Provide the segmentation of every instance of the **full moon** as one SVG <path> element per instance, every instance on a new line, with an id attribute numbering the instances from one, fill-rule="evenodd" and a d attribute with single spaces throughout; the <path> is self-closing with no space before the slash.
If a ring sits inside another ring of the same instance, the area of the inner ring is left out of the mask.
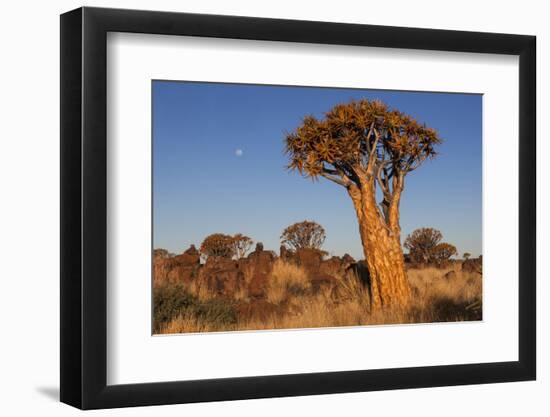
<path id="1" fill-rule="evenodd" d="M 239 157 L 243 155 L 243 151 L 241 149 L 237 149 L 235 152 L 235 154 L 238 158 Z"/>

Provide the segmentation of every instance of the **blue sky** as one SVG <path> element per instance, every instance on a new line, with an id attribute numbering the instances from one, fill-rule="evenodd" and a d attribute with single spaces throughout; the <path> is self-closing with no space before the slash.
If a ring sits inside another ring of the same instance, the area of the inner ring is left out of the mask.
<path id="1" fill-rule="evenodd" d="M 356 258 L 363 258 L 357 223 L 350 199 L 342 187 L 323 179 L 313 182 L 285 169 L 287 160 L 283 152 L 284 136 L 298 126 L 305 115 L 310 114 L 320 117 L 335 104 L 362 98 L 379 99 L 438 130 L 444 142 L 439 148 L 439 156 L 407 176 L 401 207 L 402 238 L 418 227 L 434 227 L 442 232 L 444 240 L 455 245 L 460 253 L 469 252 L 476 256 L 481 254 L 482 238 L 482 95 L 411 92 L 376 90 L 153 81 L 153 214 L 154 246 L 179 253 L 193 243 L 198 247 L 205 236 L 217 232 L 230 234 L 243 233 L 270 249 L 278 251 L 281 231 L 290 224 L 307 219 L 320 223 L 326 230 L 325 250 L 334 255 L 350 254 Z"/>

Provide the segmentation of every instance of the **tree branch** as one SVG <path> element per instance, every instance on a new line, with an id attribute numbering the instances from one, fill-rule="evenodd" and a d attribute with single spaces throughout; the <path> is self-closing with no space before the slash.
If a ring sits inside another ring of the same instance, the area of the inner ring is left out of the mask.
<path id="1" fill-rule="evenodd" d="M 428 148 L 429 144 L 425 144 L 427 145 L 424 145 L 420 152 L 420 156 L 417 158 L 410 157 L 405 166 L 404 172 L 407 173 L 415 170 L 416 169 L 427 159 L 428 155 L 423 152 Z"/>
<path id="2" fill-rule="evenodd" d="M 338 177 L 330 174 L 329 172 L 325 172 L 325 168 L 322 173 L 320 173 L 321 176 L 337 184 L 347 188 L 348 187 L 352 184 L 352 181 L 347 178 L 346 176 L 342 177 Z"/>
<path id="3" fill-rule="evenodd" d="M 380 135 L 376 130 L 376 129 L 373 130 L 375 138 L 375 139 L 372 145 L 371 151 L 369 154 L 366 170 L 368 174 L 372 174 L 375 162 L 376 161 L 378 157 L 377 152 L 377 146 L 379 141 Z"/>
<path id="4" fill-rule="evenodd" d="M 355 171 L 360 171 L 360 167 L 353 167 L 348 164 L 342 164 L 344 163 L 336 164 L 335 162 L 334 166 L 338 174 L 343 177 L 359 186 L 361 185 L 360 177 L 359 173 Z"/>
<path id="5" fill-rule="evenodd" d="M 375 176 L 378 183 L 385 197 L 391 197 L 391 192 L 388 181 L 390 177 L 388 175 L 386 169 L 386 165 L 390 165 L 391 161 L 385 161 L 377 164 Z M 384 174 L 384 177 L 381 175 Z"/>
<path id="6" fill-rule="evenodd" d="M 365 144 L 367 149 L 367 153 L 370 155 L 372 149 L 370 143 L 370 136 L 372 135 L 374 128 L 374 126 L 375 122 L 373 121 L 370 126 L 365 139 Z"/>

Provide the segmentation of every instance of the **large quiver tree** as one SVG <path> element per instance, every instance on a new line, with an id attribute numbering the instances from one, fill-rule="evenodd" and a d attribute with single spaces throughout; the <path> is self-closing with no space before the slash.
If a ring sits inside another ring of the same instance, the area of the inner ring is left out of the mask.
<path id="1" fill-rule="evenodd" d="M 410 297 L 410 288 L 405 274 L 403 254 L 400 239 L 399 208 L 406 175 L 417 168 L 427 159 L 436 155 L 434 147 L 441 141 L 435 130 L 420 124 L 410 116 L 388 108 L 383 102 L 364 99 L 346 104 L 339 104 L 329 111 L 322 120 L 308 115 L 296 130 L 286 136 L 286 152 L 290 159 L 289 168 L 298 171 L 303 175 L 315 179 L 323 177 L 346 188 L 355 208 L 364 253 L 371 279 L 371 308 L 376 309 L 386 306 L 406 306 Z M 377 187 L 383 199 L 378 203 L 375 198 Z"/>

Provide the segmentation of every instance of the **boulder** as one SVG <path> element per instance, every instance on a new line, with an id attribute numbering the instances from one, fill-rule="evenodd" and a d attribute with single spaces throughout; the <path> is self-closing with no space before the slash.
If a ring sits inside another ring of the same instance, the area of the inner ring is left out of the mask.
<path id="1" fill-rule="evenodd" d="M 254 251 L 248 255 L 247 259 L 248 263 L 253 269 L 255 274 L 268 274 L 271 272 L 276 256 L 272 251 L 263 251 L 263 243 L 258 243 Z"/>
<path id="2" fill-rule="evenodd" d="M 349 267 L 350 265 L 355 263 L 356 262 L 354 258 L 350 255 L 346 253 L 347 254 L 344 254 L 342 258 L 342 262 Z"/>
<path id="3" fill-rule="evenodd" d="M 286 246 L 282 245 L 280 247 L 279 255 L 280 259 L 285 260 L 283 261 L 288 261 L 292 258 L 293 254 L 293 252 L 289 250 Z"/>
<path id="4" fill-rule="evenodd" d="M 268 286 L 269 275 L 264 273 L 255 273 L 249 283 L 248 288 L 248 292 L 250 297 L 255 298 L 261 298 L 265 296 L 266 287 Z"/>
<path id="5" fill-rule="evenodd" d="M 200 253 L 193 244 L 188 249 L 181 254 L 173 258 L 181 265 L 189 266 L 196 265 L 200 264 Z"/>
<path id="6" fill-rule="evenodd" d="M 462 271 L 465 272 L 477 273 L 482 274 L 482 258 L 480 255 L 480 257 L 472 259 L 464 260 L 462 264 Z"/>
<path id="7" fill-rule="evenodd" d="M 456 279 L 457 275 L 455 271 L 453 270 L 451 270 L 443 275 L 443 278 L 447 280 L 451 280 Z"/>
<path id="8" fill-rule="evenodd" d="M 347 270 L 347 274 L 352 274 L 357 276 L 364 286 L 370 287 L 370 275 L 366 261 L 361 260 L 349 266 Z"/>
<path id="9" fill-rule="evenodd" d="M 244 283 L 244 273 L 238 269 L 238 262 L 224 258 L 209 257 L 204 265 L 200 269 L 197 278 L 199 286 L 205 286 L 211 292 L 221 296 L 232 296 Z"/>
<path id="10" fill-rule="evenodd" d="M 315 249 L 305 248 L 301 248 L 296 251 L 295 256 L 296 263 L 310 273 L 314 273 L 319 271 L 323 257 L 323 255 L 321 251 Z"/>
<path id="11" fill-rule="evenodd" d="M 187 285 L 191 283 L 195 277 L 198 271 L 199 267 L 198 265 L 194 266 L 188 266 L 179 264 L 181 265 L 176 265 L 170 269 L 166 276 L 167 282 L 174 283 L 181 283 Z"/>
<path id="12" fill-rule="evenodd" d="M 197 274 L 200 267 L 200 254 L 193 244 L 188 249 L 181 254 L 176 256 L 170 256 L 166 250 L 154 250 L 153 265 L 153 276 L 155 284 L 164 283 L 182 283 L 186 284 L 190 283 Z"/>
<path id="13" fill-rule="evenodd" d="M 327 260 L 322 261 L 319 268 L 319 272 L 326 274 L 339 274 L 345 272 L 345 270 L 343 267 L 343 262 L 341 258 L 334 256 Z"/>

